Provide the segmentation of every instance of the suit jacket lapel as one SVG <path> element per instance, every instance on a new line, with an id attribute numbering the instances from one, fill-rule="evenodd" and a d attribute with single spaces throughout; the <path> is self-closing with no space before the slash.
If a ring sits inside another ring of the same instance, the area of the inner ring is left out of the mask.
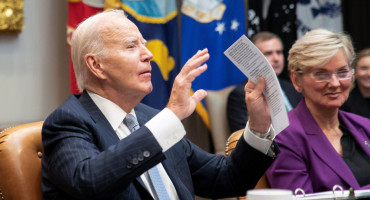
<path id="1" fill-rule="evenodd" d="M 79 99 L 81 103 L 85 109 L 90 115 L 94 122 L 96 123 L 97 129 L 102 130 L 103 130 L 108 134 L 104 135 L 104 136 L 107 142 L 106 146 L 109 146 L 115 144 L 119 141 L 119 139 L 117 135 L 106 118 L 97 106 L 93 101 L 86 91 L 87 90 L 84 90 Z M 141 178 L 137 177 L 136 179 L 140 184 L 143 188 L 149 192 L 146 187 Z M 142 113 L 143 112 L 139 112 L 140 119 L 145 118 Z M 140 126 L 146 123 L 144 121 L 141 125 L 139 121 Z"/>
<path id="2" fill-rule="evenodd" d="M 90 115 L 90 116 L 95 123 L 96 123 L 97 129 L 102 130 L 103 130 L 107 133 L 104 139 L 107 139 L 108 142 L 109 140 L 111 144 L 105 144 L 109 146 L 118 142 L 119 140 L 118 136 L 117 135 L 114 131 L 110 124 L 103 114 L 97 106 L 93 101 L 86 91 L 85 89 L 79 99 L 81 103 L 85 109 Z"/>
<path id="3" fill-rule="evenodd" d="M 349 185 L 353 187 L 359 187 L 358 183 L 355 178 L 351 171 L 340 155 L 336 151 L 331 144 L 311 114 L 303 100 L 303 103 L 299 104 L 297 108 L 298 115 L 305 131 L 308 137 L 307 137 L 315 153 L 322 162 L 326 164 L 330 168 Z"/>

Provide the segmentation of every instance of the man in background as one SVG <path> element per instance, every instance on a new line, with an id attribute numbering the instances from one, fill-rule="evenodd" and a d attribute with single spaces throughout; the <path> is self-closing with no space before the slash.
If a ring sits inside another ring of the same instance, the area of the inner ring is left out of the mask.
<path id="1" fill-rule="evenodd" d="M 279 76 L 282 72 L 284 68 L 284 64 L 283 45 L 280 38 L 276 34 L 269 32 L 259 32 L 252 37 L 251 40 L 255 45 L 264 55 L 270 63 L 274 70 L 278 78 L 283 94 L 285 106 L 288 112 L 297 105 L 303 96 L 295 90 L 291 82 L 282 78 L 279 78 Z M 248 117 L 248 113 L 245 101 L 245 93 L 244 88 L 248 80 L 244 80 L 241 84 L 237 85 L 235 89 L 229 94 L 227 105 L 227 115 L 230 131 L 233 132 L 245 128 Z"/>

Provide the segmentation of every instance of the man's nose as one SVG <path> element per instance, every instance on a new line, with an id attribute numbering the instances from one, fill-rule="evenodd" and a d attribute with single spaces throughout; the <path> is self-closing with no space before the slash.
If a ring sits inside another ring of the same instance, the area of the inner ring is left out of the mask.
<path id="1" fill-rule="evenodd" d="M 276 52 L 272 54 L 272 58 L 274 61 L 278 60 L 279 57 L 278 52 L 277 54 Z"/>
<path id="2" fill-rule="evenodd" d="M 145 61 L 150 61 L 153 57 L 153 55 L 150 51 L 146 46 L 143 46 L 143 57 Z"/>

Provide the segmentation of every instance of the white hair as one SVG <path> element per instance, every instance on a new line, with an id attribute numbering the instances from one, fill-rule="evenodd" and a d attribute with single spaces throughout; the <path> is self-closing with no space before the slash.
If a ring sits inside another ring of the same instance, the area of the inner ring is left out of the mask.
<path id="1" fill-rule="evenodd" d="M 106 32 L 114 30 L 114 26 L 116 21 L 122 21 L 122 19 L 127 18 L 122 10 L 110 10 L 103 12 L 99 13 L 88 18 L 78 25 L 76 29 L 73 33 L 71 43 L 71 55 L 78 88 L 81 92 L 85 89 L 87 84 L 90 77 L 88 69 L 84 59 L 85 55 L 89 53 L 92 53 L 98 56 L 102 56 L 106 54 L 106 49 L 102 35 L 106 36 Z M 108 37 L 113 37 L 114 34 L 110 35 L 108 33 Z"/>

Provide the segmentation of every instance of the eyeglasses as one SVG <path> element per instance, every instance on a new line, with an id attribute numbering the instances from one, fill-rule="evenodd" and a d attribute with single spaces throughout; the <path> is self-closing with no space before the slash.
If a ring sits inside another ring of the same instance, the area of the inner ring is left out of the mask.
<path id="1" fill-rule="evenodd" d="M 330 72 L 321 72 L 309 73 L 309 76 L 317 82 L 328 82 L 330 81 L 333 74 L 341 81 L 351 79 L 355 71 L 354 69 L 343 69 L 345 70 L 341 70 L 334 73 Z"/>

